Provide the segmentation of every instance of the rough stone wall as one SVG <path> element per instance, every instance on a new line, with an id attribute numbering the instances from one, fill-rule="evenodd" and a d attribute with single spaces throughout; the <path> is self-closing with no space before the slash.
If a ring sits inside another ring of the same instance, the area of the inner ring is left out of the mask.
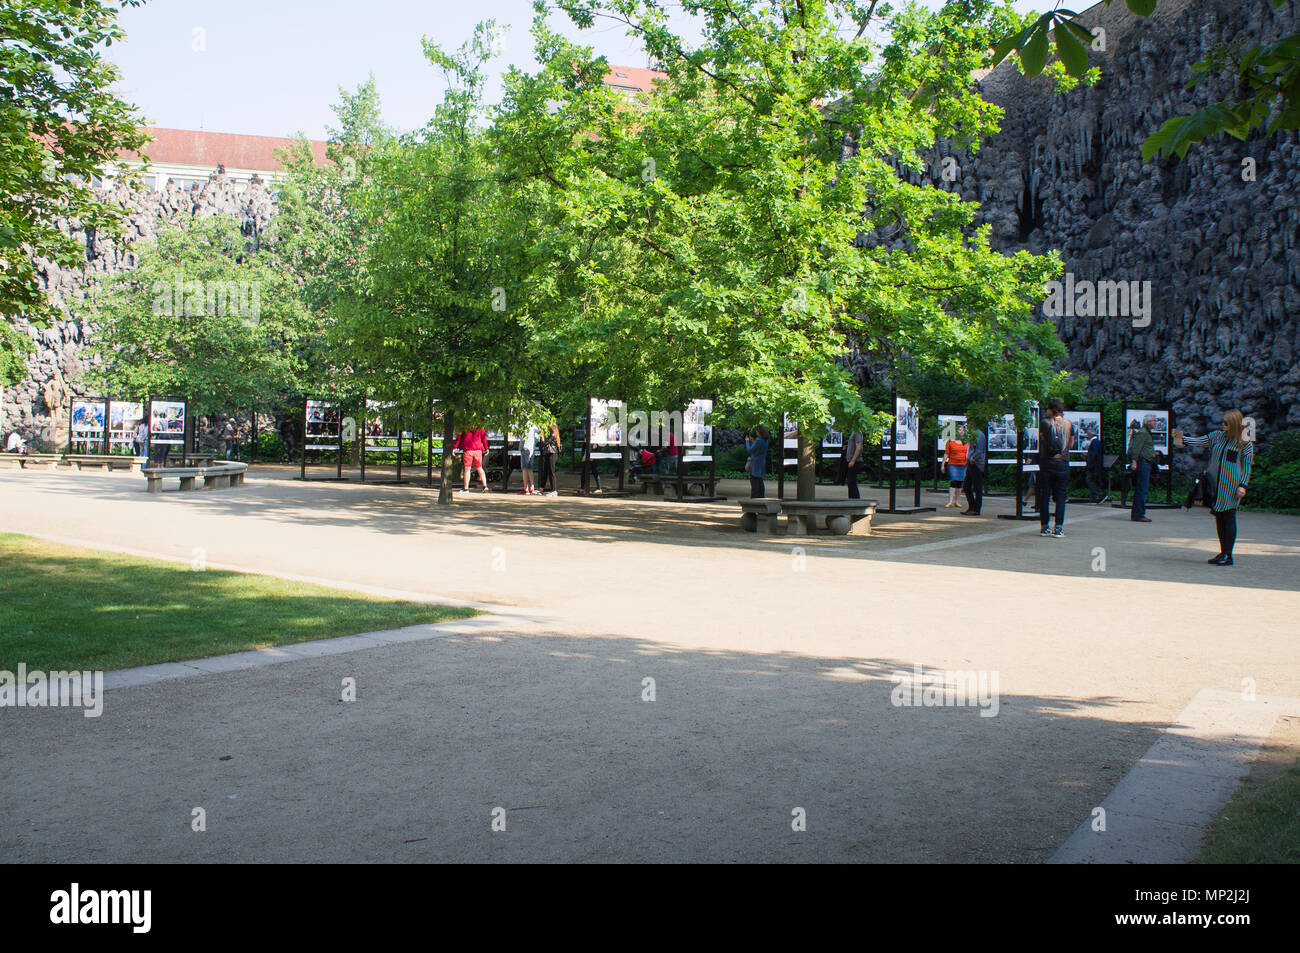
<path id="1" fill-rule="evenodd" d="M 43 444 L 60 448 L 66 440 L 71 397 L 88 396 L 81 379 L 85 366 L 82 348 L 91 332 L 86 299 L 97 283 L 135 265 L 134 242 L 153 238 L 161 223 L 220 214 L 238 217 L 250 238 L 262 233 L 274 212 L 274 197 L 264 184 L 255 182 L 239 189 L 225 175 L 213 175 L 207 183 L 191 191 L 172 186 L 158 192 L 136 191 L 120 184 L 100 193 L 105 202 L 116 204 L 126 210 L 122 241 L 101 237 L 75 219 L 60 220 L 59 228 L 85 242 L 86 262 L 81 268 L 69 268 L 43 258 L 35 259 L 41 282 L 52 300 L 64 307 L 64 317 L 39 330 L 20 318 L 19 325 L 36 346 L 27 361 L 28 377 L 3 391 L 3 429 L 5 433 L 17 427 L 37 436 Z"/>
<path id="2" fill-rule="evenodd" d="M 1139 143 L 1168 117 L 1234 93 L 1221 79 L 1187 91 L 1192 66 L 1218 42 L 1264 42 L 1297 30 L 1294 2 L 1276 11 L 1263 4 L 1216 0 L 1191 3 L 1163 1 L 1150 21 L 1131 16 L 1121 1 L 1084 12 L 1085 23 L 1106 29 L 1106 51 L 1090 54 L 1102 73 L 1098 83 L 1061 96 L 1044 76 L 1030 81 L 1007 63 L 982 78 L 983 95 L 1005 109 L 1002 130 L 975 154 L 957 154 L 961 179 L 946 186 L 983 205 L 979 221 L 992 223 L 994 247 L 1006 252 L 1060 250 L 1065 269 L 1077 280 L 1150 281 L 1153 298 L 1149 327 L 1136 327 L 1128 317 L 1060 317 L 1057 325 L 1069 352 L 1067 368 L 1089 375 L 1094 395 L 1170 402 L 1180 425 L 1194 433 L 1218 428 L 1222 412 L 1235 406 L 1257 420 L 1261 441 L 1277 431 L 1300 427 L 1300 343 L 1295 316 L 1300 309 L 1300 144 L 1295 133 L 1210 140 L 1192 148 L 1184 160 L 1142 162 Z M 936 150 L 928 167 L 933 181 L 941 185 L 943 152 Z M 1246 158 L 1254 160 L 1254 181 L 1243 180 Z"/>

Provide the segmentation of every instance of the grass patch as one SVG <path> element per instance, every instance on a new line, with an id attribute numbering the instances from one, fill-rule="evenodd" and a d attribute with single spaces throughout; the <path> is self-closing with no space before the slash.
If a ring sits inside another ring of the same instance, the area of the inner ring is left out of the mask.
<path id="1" fill-rule="evenodd" d="M 19 661 L 36 670 L 112 669 L 186 659 L 474 616 L 478 610 L 399 601 L 258 575 L 216 570 L 197 571 L 186 565 L 60 545 L 16 534 L 0 535 L 0 670 L 15 671 Z"/>
<path id="2" fill-rule="evenodd" d="M 1284 774 L 1257 787 L 1239 790 L 1208 830 L 1204 846 L 1197 863 L 1234 864 L 1300 863 L 1300 760 Z"/>

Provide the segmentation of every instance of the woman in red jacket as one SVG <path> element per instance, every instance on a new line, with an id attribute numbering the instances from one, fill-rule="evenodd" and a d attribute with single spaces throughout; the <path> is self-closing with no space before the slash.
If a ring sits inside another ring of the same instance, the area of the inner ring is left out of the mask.
<path id="1" fill-rule="evenodd" d="M 462 464 L 463 490 L 468 493 L 472 470 L 476 470 L 483 484 L 483 493 L 488 491 L 488 483 L 483 464 L 488 447 L 485 429 L 478 429 L 460 433 L 453 446 L 453 450 L 461 449 L 463 456 Z"/>

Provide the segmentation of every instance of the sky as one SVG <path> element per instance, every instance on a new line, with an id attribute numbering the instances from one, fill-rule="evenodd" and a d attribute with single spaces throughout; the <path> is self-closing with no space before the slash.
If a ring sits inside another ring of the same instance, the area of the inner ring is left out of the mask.
<path id="1" fill-rule="evenodd" d="M 123 9 L 118 18 L 128 40 L 109 48 L 108 57 L 121 69 L 120 94 L 139 107 L 150 126 L 286 137 L 300 133 L 321 140 L 336 120 L 330 106 L 338 101 L 339 86 L 351 91 L 374 72 L 387 124 L 403 132 L 417 128 L 427 121 L 444 93 L 442 74 L 425 60 L 420 39 L 426 36 L 453 50 L 469 37 L 478 21 L 490 19 L 509 27 L 489 99 L 500 98 L 499 76 L 511 65 L 534 70 L 530 29 L 533 13 L 530 0 L 153 0 Z M 648 66 L 644 50 L 619 24 L 605 24 L 586 31 L 577 31 L 563 14 L 553 14 L 553 26 L 607 56 L 612 65 Z M 1018 0 L 1017 10 L 1033 4 Z"/>

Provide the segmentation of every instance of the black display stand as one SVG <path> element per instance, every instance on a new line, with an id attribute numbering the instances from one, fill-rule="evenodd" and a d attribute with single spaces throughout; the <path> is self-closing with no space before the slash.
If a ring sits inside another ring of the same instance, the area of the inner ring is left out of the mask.
<path id="1" fill-rule="evenodd" d="M 1164 503 L 1153 503 L 1148 499 L 1146 509 L 1176 509 L 1181 507 L 1173 501 L 1172 487 L 1173 467 L 1172 469 L 1173 431 L 1175 427 L 1175 418 L 1172 406 L 1166 403 L 1150 402 L 1143 402 L 1133 410 L 1153 410 L 1167 414 L 1166 453 L 1167 463 L 1162 467 L 1157 463 L 1157 469 L 1165 475 L 1166 499 Z M 1121 475 L 1120 501 L 1111 504 L 1113 508 L 1132 509 L 1132 504 L 1129 499 L 1130 485 L 1135 479 L 1135 475 L 1131 469 L 1128 454 L 1128 412 L 1130 405 L 1127 399 L 1122 402 L 1122 439 L 1123 451 L 1120 458 L 1124 465 Z M 1155 487 L 1154 477 L 1158 475 L 1153 473 L 1148 492 Z"/>
<path id="2" fill-rule="evenodd" d="M 912 405 L 917 414 L 917 459 L 905 456 L 900 460 L 897 445 L 898 404 L 897 392 L 895 388 L 891 392 L 891 403 L 892 407 L 889 440 L 889 453 L 887 459 L 889 463 L 889 508 L 878 512 L 903 515 L 936 511 L 935 507 L 921 505 L 921 492 L 922 478 L 919 459 L 920 451 L 920 409 Z M 897 507 L 898 476 L 900 470 L 915 470 L 914 503 L 911 507 Z"/>
<path id="3" fill-rule="evenodd" d="M 712 451 L 712 429 L 710 428 L 710 442 L 706 444 L 686 444 L 686 435 L 683 428 L 682 441 L 679 448 L 676 477 L 678 498 L 678 502 L 712 502 L 727 499 L 716 494 L 716 477 L 714 455 Z M 689 464 L 708 462 L 709 474 L 709 483 L 712 493 L 695 497 L 688 497 L 685 492 L 685 487 L 690 481 L 684 472 Z M 716 406 L 716 397 L 710 399 L 710 415 Z M 688 453 L 688 446 L 697 448 L 694 453 Z M 700 451 L 706 448 L 707 454 Z"/>
<path id="4" fill-rule="evenodd" d="M 99 437 L 95 442 L 99 443 L 100 453 L 106 456 L 109 452 L 109 434 L 111 426 L 111 401 L 101 397 L 74 398 L 71 401 L 69 407 L 69 436 L 67 453 L 72 454 L 76 453 L 74 443 L 79 442 L 85 445 L 85 453 L 89 454 L 93 452 L 89 449 L 93 440 L 85 438 L 75 439 L 73 427 L 76 404 L 98 404 L 102 410 L 103 416 L 103 423 Z"/>
<path id="5" fill-rule="evenodd" d="M 1027 467 L 1024 461 L 1025 442 L 1021 438 L 1022 432 L 1017 424 L 1016 431 L 1016 474 L 1015 495 L 1016 501 L 1015 512 L 1011 514 L 998 514 L 999 519 L 1026 521 L 1037 521 L 1041 519 L 1038 513 L 1024 513 L 1024 507 L 1023 490 L 1025 481 L 1023 476 L 1028 472 L 1036 472 L 1040 469 L 1039 464 L 1034 464 Z"/>
<path id="6" fill-rule="evenodd" d="M 619 445 L 619 452 L 592 449 L 592 398 L 588 396 L 581 461 L 580 492 L 585 495 L 594 492 L 590 488 L 590 478 L 594 473 L 594 468 L 597 460 L 618 460 L 618 492 L 623 492 L 625 488 L 626 466 L 625 446 Z M 625 409 L 625 403 L 619 402 Z M 626 434 L 621 435 L 625 440 Z"/>
<path id="7" fill-rule="evenodd" d="M 1076 446 L 1069 452 L 1073 454 L 1082 454 L 1081 458 L 1070 457 L 1070 469 L 1083 468 L 1085 488 L 1087 487 L 1087 446 L 1078 446 L 1078 438 L 1076 433 Z M 1081 406 L 1073 407 L 1070 411 L 1084 411 L 1097 413 L 1101 420 L 1098 435 L 1103 441 L 1104 448 L 1104 406 L 1101 402 L 1087 401 Z M 1089 495 L 1088 497 L 1067 497 L 1067 504 L 1096 505 Z M 1107 493 L 1109 496 L 1109 472 L 1107 480 Z M 1105 472 L 1105 455 L 1103 450 L 1103 469 Z"/>
<path id="8" fill-rule="evenodd" d="M 400 412 L 397 416 L 397 431 L 395 435 L 389 434 L 376 435 L 373 439 L 377 441 L 388 441 L 396 439 L 396 475 L 394 480 L 370 481 L 377 484 L 404 485 L 409 482 L 403 479 L 402 473 L 403 463 L 402 457 L 403 445 L 403 419 Z M 368 452 L 387 453 L 392 451 L 393 445 L 386 443 L 371 443 L 371 438 L 365 431 L 368 418 L 363 416 L 362 425 L 360 460 L 360 482 L 366 483 L 366 460 Z M 375 408 L 382 411 L 387 408 Z"/>
<path id="9" fill-rule="evenodd" d="M 170 454 L 170 447 L 179 446 L 181 454 L 181 466 L 186 464 L 192 423 L 187 400 L 156 401 L 151 397 L 144 404 L 145 419 L 148 423 L 149 440 L 148 451 L 152 460 L 154 446 L 165 448 L 166 452 L 159 455 L 158 465 L 163 465 L 164 461 Z M 154 403 L 182 404 L 183 428 L 180 441 L 175 440 L 169 432 L 157 433 L 153 430 L 153 417 L 152 410 Z"/>
<path id="10" fill-rule="evenodd" d="M 320 401 L 325 407 L 337 411 L 337 435 L 328 434 L 313 436 L 309 434 L 307 417 L 309 400 L 304 398 L 302 413 L 302 442 L 300 452 L 300 481 L 340 481 L 344 480 L 343 473 L 344 445 L 342 408 L 340 404 Z M 307 477 L 307 456 L 309 445 L 312 450 L 334 451 L 337 455 L 337 468 L 335 477 Z M 337 444 L 325 444 L 321 442 L 321 436 L 337 436 Z"/>

